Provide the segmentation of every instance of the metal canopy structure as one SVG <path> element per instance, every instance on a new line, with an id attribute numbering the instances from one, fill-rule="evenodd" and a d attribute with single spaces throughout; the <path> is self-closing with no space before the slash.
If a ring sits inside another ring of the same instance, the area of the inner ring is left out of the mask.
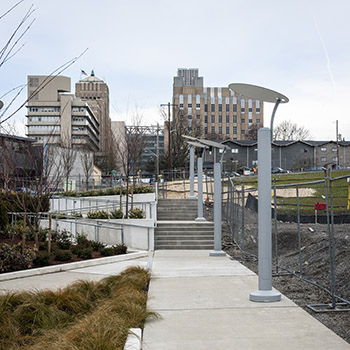
<path id="1" fill-rule="evenodd" d="M 229 84 L 229 89 L 233 90 L 233 91 L 245 96 L 250 97 L 256 100 L 267 102 L 275 103 L 279 99 L 281 103 L 288 103 L 289 99 L 284 95 L 273 90 L 258 86 L 250 84 L 238 83 Z"/>
<path id="2" fill-rule="evenodd" d="M 216 163 L 216 150 L 214 154 L 214 250 L 208 254 L 214 257 L 226 256 L 226 253 L 222 249 L 222 223 L 221 219 L 222 209 L 222 199 L 221 176 L 221 164 L 226 149 L 230 149 L 229 147 L 220 143 L 203 139 L 199 139 L 186 135 L 182 136 L 187 139 L 187 143 L 191 146 L 192 151 L 194 147 L 202 148 L 204 153 L 206 149 L 212 148 L 221 149 L 223 150 L 220 163 Z M 202 157 L 198 157 L 197 161 L 198 165 L 198 216 L 196 221 L 204 221 L 203 212 L 203 180 L 201 175 L 203 167 L 202 161 Z M 190 158 L 190 168 L 195 163 L 191 161 L 192 157 Z"/>
<path id="3" fill-rule="evenodd" d="M 209 149 L 209 147 L 203 144 L 198 142 L 188 141 L 187 142 L 188 144 L 194 147 L 202 148 L 207 149 Z"/>
<path id="4" fill-rule="evenodd" d="M 260 128 L 258 131 L 258 221 L 258 232 L 259 290 L 250 293 L 250 300 L 257 302 L 275 302 L 281 300 L 281 293 L 272 289 L 272 247 L 271 224 L 271 143 L 273 139 L 273 125 L 275 114 L 280 103 L 286 103 L 290 101 L 286 96 L 275 91 L 263 87 L 247 84 L 235 83 L 228 85 L 230 89 L 239 94 L 264 102 L 268 102 L 275 103 L 270 122 L 270 128 Z"/>

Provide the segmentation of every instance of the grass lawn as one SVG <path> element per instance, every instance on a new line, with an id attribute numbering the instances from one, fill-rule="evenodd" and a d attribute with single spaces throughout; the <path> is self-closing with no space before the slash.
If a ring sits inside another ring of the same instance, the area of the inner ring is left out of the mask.
<path id="1" fill-rule="evenodd" d="M 332 182 L 333 202 L 334 210 L 335 214 L 350 214 L 350 211 L 347 209 L 349 185 L 346 178 Z M 307 172 L 303 173 L 279 174 L 272 174 L 272 185 L 273 183 L 273 179 L 276 179 L 276 186 L 281 185 L 319 181 L 324 179 L 324 172 Z M 325 187 L 324 182 L 317 184 L 300 185 L 299 188 L 309 188 L 315 190 L 314 196 L 308 197 L 300 197 L 299 202 L 301 214 L 314 214 L 314 204 L 317 202 L 324 202 L 327 200 L 321 196 L 325 196 Z M 296 214 L 297 197 L 277 197 L 278 213 Z M 257 176 L 248 177 L 234 178 L 232 181 L 238 185 L 243 185 L 258 188 Z M 332 171 L 331 176 L 334 178 L 345 176 L 350 176 L 350 170 L 345 171 Z M 322 211 L 318 213 L 322 216 Z"/>
<path id="2" fill-rule="evenodd" d="M 113 350 L 123 349 L 130 328 L 139 327 L 143 328 L 145 318 L 156 315 L 146 310 L 147 288 L 150 277 L 149 272 L 139 267 L 130 267 L 119 275 L 108 277 L 98 282 L 80 281 L 68 287 L 54 292 L 47 290 L 34 292 L 12 293 L 0 296 L 0 350 L 17 350 L 21 349 L 42 350 L 54 349 L 59 350 L 90 350 L 94 349 Z"/>

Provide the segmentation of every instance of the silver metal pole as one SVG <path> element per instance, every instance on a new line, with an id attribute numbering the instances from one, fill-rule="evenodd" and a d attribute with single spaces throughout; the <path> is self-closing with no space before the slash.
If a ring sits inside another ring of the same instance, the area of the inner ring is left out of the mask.
<path id="1" fill-rule="evenodd" d="M 272 253 L 271 224 L 271 137 L 269 128 L 262 128 L 258 130 L 258 164 L 259 168 L 258 177 L 258 256 L 259 264 L 258 268 L 259 272 L 259 290 L 250 293 L 250 300 L 257 302 L 275 302 L 281 300 L 281 295 L 279 292 L 272 290 Z"/>
<path id="2" fill-rule="evenodd" d="M 197 163 L 198 181 L 198 215 L 195 221 L 206 221 L 206 220 L 203 215 L 203 174 L 202 176 L 203 170 L 203 161 L 202 157 L 198 157 L 197 159 Z"/>
<path id="3" fill-rule="evenodd" d="M 226 253 L 222 249 L 222 209 L 222 196 L 221 173 L 221 163 L 215 163 L 214 166 L 214 251 L 210 252 L 209 256 L 226 256 Z"/>
<path id="4" fill-rule="evenodd" d="M 190 197 L 189 195 L 188 199 L 195 199 L 194 190 L 194 147 L 190 147 Z"/>

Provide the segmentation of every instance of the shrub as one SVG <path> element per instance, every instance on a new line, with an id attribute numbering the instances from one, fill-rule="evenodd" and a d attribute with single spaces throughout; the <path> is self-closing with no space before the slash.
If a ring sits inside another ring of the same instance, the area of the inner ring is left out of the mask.
<path id="1" fill-rule="evenodd" d="M 100 252 L 105 247 L 103 243 L 93 241 L 89 241 L 91 242 L 91 247 L 93 251 Z"/>
<path id="2" fill-rule="evenodd" d="M 90 242 L 87 238 L 87 236 L 83 233 L 79 233 L 76 238 L 76 242 L 79 247 L 81 248 L 85 247 L 89 247 L 90 246 Z"/>
<path id="3" fill-rule="evenodd" d="M 49 265 L 49 261 L 51 257 L 49 253 L 45 252 L 39 252 L 33 261 L 33 264 L 38 267 L 46 266 Z"/>
<path id="4" fill-rule="evenodd" d="M 83 216 L 81 212 L 74 212 L 70 214 L 71 217 L 78 218 L 82 218 Z"/>
<path id="5" fill-rule="evenodd" d="M 129 218 L 134 219 L 140 219 L 144 218 L 144 211 L 142 209 L 136 208 L 129 211 Z"/>
<path id="6" fill-rule="evenodd" d="M 72 234 L 68 231 L 64 229 L 60 232 L 59 233 L 57 239 L 58 237 L 57 244 L 58 248 L 63 249 L 69 249 L 71 244 L 72 238 Z"/>
<path id="7" fill-rule="evenodd" d="M 91 219 L 109 219 L 110 217 L 110 216 L 107 211 L 102 210 L 99 210 L 95 211 L 90 211 L 87 213 L 87 217 Z"/>
<path id="8" fill-rule="evenodd" d="M 113 219 L 121 219 L 125 216 L 124 215 L 122 210 L 118 210 L 116 209 L 110 212 L 112 220 Z"/>
<path id="9" fill-rule="evenodd" d="M 7 212 L 7 207 L 5 201 L 1 200 L 0 201 L 0 231 L 3 230 L 9 224 L 9 220 Z"/>
<path id="10" fill-rule="evenodd" d="M 123 244 L 119 244 L 111 247 L 107 247 L 101 250 L 101 255 L 104 256 L 108 256 L 126 254 L 127 252 L 127 247 Z"/>
<path id="11" fill-rule="evenodd" d="M 16 271 L 18 270 L 30 268 L 33 266 L 33 261 L 36 255 L 34 248 L 25 248 L 23 253 L 21 247 L 21 243 L 15 245 L 3 244 L 0 245 L 0 272 Z"/>
<path id="12" fill-rule="evenodd" d="M 83 249 L 77 252 L 79 253 L 77 254 L 78 258 L 85 259 L 91 259 L 92 257 L 92 249 L 90 248 L 85 248 L 87 249 Z"/>
<path id="13" fill-rule="evenodd" d="M 54 259 L 58 261 L 68 261 L 72 259 L 72 252 L 67 250 L 60 250 L 62 251 L 57 251 L 55 255 Z"/>

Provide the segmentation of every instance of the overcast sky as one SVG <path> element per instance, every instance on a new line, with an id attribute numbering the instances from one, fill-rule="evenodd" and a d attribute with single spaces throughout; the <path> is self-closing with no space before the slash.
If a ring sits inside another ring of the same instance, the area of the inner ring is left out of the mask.
<path id="1" fill-rule="evenodd" d="M 64 63 L 88 49 L 79 60 L 62 74 L 71 77 L 73 90 L 82 69 L 90 74 L 91 70 L 108 84 L 110 90 L 111 116 L 113 120 L 130 120 L 136 111 L 144 116 L 144 124 L 153 124 L 160 120 L 159 105 L 171 101 L 173 77 L 179 68 L 198 68 L 206 87 L 225 87 L 234 82 L 256 84 L 275 90 L 289 97 L 290 102 L 279 107 L 275 121 L 290 120 L 309 129 L 314 140 L 335 140 L 337 119 L 339 123 L 339 131 L 346 140 L 350 140 L 350 118 L 348 108 L 350 97 L 350 23 L 349 19 L 350 1 L 346 0 L 168 0 L 26 0 L 0 21 L 1 42 L 2 47 L 33 2 L 35 11 L 32 17 L 35 21 L 21 42 L 26 44 L 22 50 L 0 68 L 0 96 L 14 87 L 26 83 L 27 75 L 47 75 Z M 20 131 L 25 120 L 25 110 L 21 110 L 12 121 Z M 14 4 L 16 0 L 0 0 L 1 15 Z M 265 126 L 269 123 L 272 106 L 265 103 Z M 26 100 L 25 90 L 16 103 Z"/>

